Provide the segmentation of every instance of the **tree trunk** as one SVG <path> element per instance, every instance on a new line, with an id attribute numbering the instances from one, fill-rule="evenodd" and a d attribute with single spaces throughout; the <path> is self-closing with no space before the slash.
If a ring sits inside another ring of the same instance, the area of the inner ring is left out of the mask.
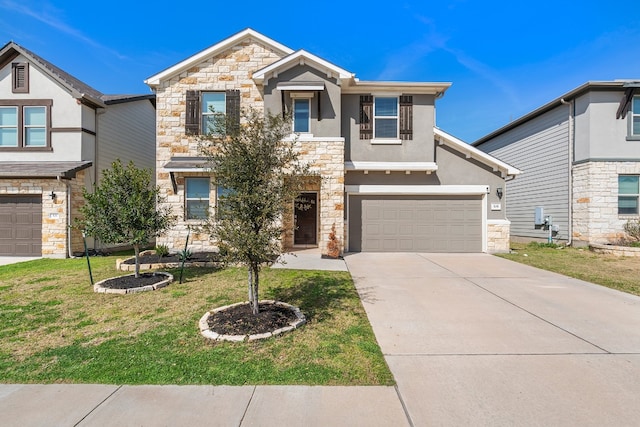
<path id="1" fill-rule="evenodd" d="M 257 315 L 259 312 L 259 306 L 258 302 L 259 300 L 258 296 L 259 280 L 259 267 L 251 264 L 248 268 L 248 291 L 249 300 L 253 315 Z"/>
<path id="2" fill-rule="evenodd" d="M 135 262 L 135 277 L 139 279 L 140 271 L 139 250 L 139 246 L 138 244 L 134 244 Z"/>

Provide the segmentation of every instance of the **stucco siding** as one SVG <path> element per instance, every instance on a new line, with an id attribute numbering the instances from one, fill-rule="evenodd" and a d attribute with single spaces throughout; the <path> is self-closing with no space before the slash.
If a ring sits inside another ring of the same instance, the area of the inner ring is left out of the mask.
<path id="1" fill-rule="evenodd" d="M 506 194 L 504 202 L 507 206 L 506 214 L 511 223 L 511 235 L 516 237 L 537 238 L 546 238 L 549 232 L 534 225 L 534 213 L 537 206 L 543 207 L 545 215 L 552 216 L 553 224 L 561 226 L 556 238 L 568 240 L 569 217 L 569 107 L 562 105 L 482 144 L 478 148 L 523 171 L 517 178 L 506 182 Z"/>

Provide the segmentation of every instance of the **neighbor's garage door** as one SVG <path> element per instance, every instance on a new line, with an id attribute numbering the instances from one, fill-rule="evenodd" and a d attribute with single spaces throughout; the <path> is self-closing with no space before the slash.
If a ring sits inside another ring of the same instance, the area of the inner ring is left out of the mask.
<path id="1" fill-rule="evenodd" d="M 42 199 L 39 194 L 38 196 L 0 196 L 0 255 L 27 256 L 41 256 L 42 218 Z"/>
<path id="2" fill-rule="evenodd" d="M 367 252 L 482 252 L 482 204 L 481 196 L 363 196 L 351 195 L 349 201 L 350 205 L 349 220 L 349 250 Z"/>

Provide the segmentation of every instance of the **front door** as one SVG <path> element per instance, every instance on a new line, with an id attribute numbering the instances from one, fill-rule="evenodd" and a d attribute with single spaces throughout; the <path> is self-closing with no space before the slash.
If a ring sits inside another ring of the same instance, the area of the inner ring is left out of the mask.
<path id="1" fill-rule="evenodd" d="M 295 199 L 294 206 L 294 215 L 295 221 L 294 242 L 295 245 L 317 245 L 317 193 L 302 193 Z"/>

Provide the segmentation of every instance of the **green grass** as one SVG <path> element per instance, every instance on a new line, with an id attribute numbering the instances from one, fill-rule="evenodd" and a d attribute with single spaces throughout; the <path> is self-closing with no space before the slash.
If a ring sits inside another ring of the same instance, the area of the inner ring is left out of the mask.
<path id="1" fill-rule="evenodd" d="M 264 269 L 261 278 L 260 298 L 284 301 L 300 307 L 309 322 L 298 330 L 277 337 L 251 343 L 217 343 L 206 340 L 199 333 L 197 322 L 204 313 L 218 306 L 246 300 L 246 271 L 242 269 L 186 269 L 184 284 L 174 282 L 162 290 L 127 295 L 97 294 L 91 288 L 85 259 L 52 260 L 44 259 L 0 267 L 0 377 L 4 383 L 194 384 L 233 385 L 258 384 L 357 385 L 392 385 L 393 378 L 383 358 L 349 274 L 344 272 L 336 272 Z M 115 257 L 93 257 L 91 261 L 95 281 L 125 273 L 115 271 Z"/>
<path id="2" fill-rule="evenodd" d="M 559 247 L 554 245 L 531 243 L 527 244 L 521 243 L 512 243 L 512 254 L 499 254 L 498 256 L 546 270 L 555 272 L 636 295 L 640 295 L 640 259 L 631 257 L 619 257 L 612 255 L 598 254 L 590 251 L 586 248 Z"/>

